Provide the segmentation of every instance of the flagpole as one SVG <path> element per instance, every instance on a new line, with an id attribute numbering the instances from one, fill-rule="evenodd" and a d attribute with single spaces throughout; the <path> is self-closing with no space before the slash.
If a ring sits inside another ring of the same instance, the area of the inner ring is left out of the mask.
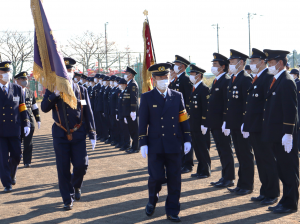
<path id="1" fill-rule="evenodd" d="M 150 26 L 148 18 L 148 16 L 145 18 L 147 18 L 147 22 L 149 27 L 150 34 L 151 42 L 153 53 L 155 63 L 156 63 L 156 59 L 154 47 L 152 38 Z"/>

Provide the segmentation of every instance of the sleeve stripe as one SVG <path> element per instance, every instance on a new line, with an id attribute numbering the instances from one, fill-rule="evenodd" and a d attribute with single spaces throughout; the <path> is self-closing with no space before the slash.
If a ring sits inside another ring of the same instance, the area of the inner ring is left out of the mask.
<path id="1" fill-rule="evenodd" d="M 285 123 L 283 122 L 284 125 L 288 125 L 295 126 L 295 124 L 287 123 Z"/>
<path id="2" fill-rule="evenodd" d="M 38 109 L 38 106 L 36 102 L 33 106 L 32 104 L 32 110 L 34 110 Z"/>

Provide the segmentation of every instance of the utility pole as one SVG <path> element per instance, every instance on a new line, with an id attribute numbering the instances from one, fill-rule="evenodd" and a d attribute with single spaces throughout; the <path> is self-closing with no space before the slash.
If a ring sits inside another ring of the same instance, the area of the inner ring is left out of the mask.
<path id="1" fill-rule="evenodd" d="M 106 29 L 108 22 L 106 22 L 105 25 L 105 45 L 106 59 L 106 72 L 108 69 L 108 62 L 107 47 L 107 34 Z"/>
<path id="2" fill-rule="evenodd" d="M 248 22 L 249 36 L 249 58 L 251 55 L 251 44 L 250 29 L 250 16 L 251 16 L 249 12 L 248 14 Z M 252 14 L 255 15 L 257 14 Z"/>
<path id="3" fill-rule="evenodd" d="M 121 75 L 121 61 L 120 52 L 119 55 L 119 75 Z"/>
<path id="4" fill-rule="evenodd" d="M 214 24 L 211 26 L 216 27 L 217 31 L 217 51 L 219 54 L 219 28 L 218 23 L 216 24 Z"/>

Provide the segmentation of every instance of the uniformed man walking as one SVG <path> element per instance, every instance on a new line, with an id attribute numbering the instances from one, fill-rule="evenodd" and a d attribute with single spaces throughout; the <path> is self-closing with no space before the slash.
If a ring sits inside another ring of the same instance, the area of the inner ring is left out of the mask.
<path id="1" fill-rule="evenodd" d="M 65 59 L 65 64 L 66 62 L 70 82 L 76 97 L 79 102 L 76 109 L 71 108 L 61 99 L 59 91 L 55 90 L 52 94 L 47 88 L 41 106 L 42 111 L 46 113 L 52 111 L 52 115 L 54 122 L 52 128 L 53 144 L 55 152 L 59 183 L 59 187 L 64 203 L 64 209 L 68 210 L 72 209 L 74 200 L 80 200 L 81 196 L 81 190 L 84 174 L 85 176 L 88 166 L 88 157 L 86 147 L 86 133 L 88 133 L 93 149 L 96 147 L 96 136 L 94 120 L 87 89 L 72 82 L 72 68 L 74 65 L 72 60 Z M 73 166 L 73 174 L 70 173 L 70 161 Z M 86 125 L 82 124 L 85 119 Z"/>
<path id="2" fill-rule="evenodd" d="M 193 85 L 190 80 L 187 74 L 186 73 L 186 69 L 190 64 L 190 62 L 184 58 L 178 55 L 175 55 L 174 68 L 174 70 L 177 75 L 175 78 L 174 82 L 175 90 L 181 92 L 183 96 L 184 101 L 187 112 L 189 112 L 189 98 L 191 94 L 193 87 Z M 193 148 L 189 153 L 185 155 L 183 151 L 182 153 L 183 157 L 182 158 L 182 173 L 188 173 L 192 171 L 194 165 L 193 162 Z"/>
<path id="3" fill-rule="evenodd" d="M 299 70 L 297 69 L 292 69 L 290 72 L 290 76 L 291 74 L 294 79 L 295 83 L 299 82 Z"/>
<path id="4" fill-rule="evenodd" d="M 110 109 L 110 113 L 113 132 L 113 142 L 111 145 L 116 147 L 117 148 L 121 148 L 120 141 L 120 127 L 118 119 L 117 121 L 117 116 L 118 96 L 120 92 L 120 90 L 118 87 L 118 80 L 120 80 L 120 77 L 118 77 L 114 76 L 116 77 L 111 80 L 113 80 L 112 84 L 113 88 L 111 92 Z"/>
<path id="5" fill-rule="evenodd" d="M 278 175 L 283 185 L 283 194 L 281 199 L 277 205 L 268 209 L 276 213 L 290 213 L 298 211 L 299 189 L 299 162 L 297 146 L 297 101 L 296 86 L 294 80 L 288 73 L 285 68 L 287 63 L 287 59 L 288 51 L 274 50 L 265 49 L 264 52 L 266 54 L 269 67 L 269 72 L 274 75 L 273 79 L 268 89 L 265 99 L 263 120 L 262 129 L 262 140 L 272 145 L 273 152 L 276 159 Z"/>
<path id="6" fill-rule="evenodd" d="M 249 139 L 244 138 L 241 132 L 241 128 L 243 121 L 243 117 L 245 113 L 246 109 L 247 90 L 248 90 L 252 83 L 252 79 L 249 74 L 245 73 L 244 69 L 246 60 L 247 60 L 248 56 L 237 51 L 230 49 L 230 57 L 229 59 L 230 63 L 229 68 L 233 74 L 228 88 L 228 91 L 227 98 L 228 96 L 226 120 L 223 124 L 223 131 L 226 136 L 230 134 L 224 130 L 226 129 L 230 129 L 230 131 L 239 163 L 239 179 L 236 188 L 232 189 L 227 189 L 231 192 L 240 195 L 244 195 L 252 193 L 253 189 L 254 179 L 254 159 L 252 149 L 249 142 Z"/>
<path id="7" fill-rule="evenodd" d="M 74 72 L 74 75 L 73 82 L 79 84 L 77 85 L 82 85 L 81 80 L 81 74 L 76 72 Z"/>
<path id="8" fill-rule="evenodd" d="M 155 210 L 156 204 L 158 200 L 158 195 L 165 180 L 165 174 L 167 177 L 168 194 L 165 207 L 167 219 L 176 222 L 180 222 L 178 215 L 180 211 L 180 203 L 179 203 L 181 187 L 181 155 L 182 139 L 184 139 L 184 150 L 186 154 L 191 148 L 191 141 L 190 130 L 188 120 L 188 115 L 186 111 L 182 94 L 178 92 L 168 89 L 169 79 L 168 80 L 170 64 L 166 63 L 161 63 L 152 66 L 148 69 L 152 74 L 154 82 L 157 86 L 152 91 L 142 94 L 141 101 L 139 123 L 139 141 L 141 148 L 141 152 L 144 159 L 148 154 L 148 166 L 149 178 L 148 182 L 149 200 L 145 211 L 147 216 L 152 216 Z"/>
<path id="9" fill-rule="evenodd" d="M 207 127 L 206 120 L 207 114 L 207 110 L 209 94 L 209 89 L 202 81 L 203 75 L 206 71 L 194 65 L 190 65 L 190 80 L 193 84 L 193 89 L 190 97 L 189 106 L 189 112 L 190 118 L 189 120 L 192 139 L 192 145 L 198 162 L 197 173 L 190 175 L 193 177 L 199 178 L 201 179 L 210 177 L 211 173 L 211 161 L 209 153 L 210 147 L 210 131 Z"/>
<path id="10" fill-rule="evenodd" d="M 110 84 L 110 77 L 106 76 L 103 80 L 105 88 L 103 95 L 103 121 L 105 122 L 105 126 L 108 128 L 104 132 L 108 134 L 104 134 L 108 136 L 109 136 L 105 142 L 105 144 L 111 144 L 112 140 L 111 138 L 112 138 L 111 124 L 109 118 L 109 94 L 111 89 Z"/>
<path id="11" fill-rule="evenodd" d="M 16 176 L 17 168 L 20 162 L 22 156 L 21 147 L 21 127 L 24 127 L 24 133 L 26 138 L 30 132 L 30 124 L 24 96 L 22 92 L 22 88 L 16 84 L 10 83 L 12 76 L 10 72 L 11 68 L 11 62 L 7 61 L 0 63 L 0 108 L 1 112 L 0 129 L 0 176 L 2 184 L 5 187 L 4 192 L 12 192 L 12 185 L 16 185 Z"/>
<path id="12" fill-rule="evenodd" d="M 41 124 L 41 120 L 39 112 L 39 110 L 34 93 L 32 90 L 26 88 L 28 85 L 28 77 L 27 79 L 28 73 L 26 72 L 21 72 L 14 77 L 17 82 L 17 84 L 21 86 L 22 88 L 22 93 L 24 94 L 25 102 L 27 109 L 29 117 L 30 123 L 30 132 L 28 136 L 26 137 L 22 135 L 24 148 L 23 151 L 23 159 L 24 167 L 27 168 L 31 167 L 32 156 L 33 142 L 33 136 L 35 128 L 35 124 L 34 119 L 34 117 L 38 125 L 38 129 L 40 129 Z"/>
<path id="13" fill-rule="evenodd" d="M 101 114 L 96 112 L 96 111 L 98 104 L 98 97 L 97 97 L 101 88 L 100 79 L 101 75 L 97 73 L 96 75 L 95 73 L 94 81 L 96 84 L 94 88 L 94 97 L 93 112 L 95 121 L 97 137 L 97 140 L 100 140 L 101 138 L 101 127 L 100 118 Z"/>
<path id="14" fill-rule="evenodd" d="M 124 118 L 124 122 L 128 124 L 128 127 L 129 131 L 132 141 L 132 145 L 131 149 L 126 151 L 128 153 L 135 153 L 139 152 L 138 141 L 138 126 L 137 119 L 136 119 L 138 115 L 138 94 L 139 88 L 137 83 L 134 79 L 134 76 L 137 74 L 136 71 L 129 67 L 126 68 L 124 78 L 127 82 L 127 85 L 124 91 L 123 96 L 122 110 Z"/>
<path id="15" fill-rule="evenodd" d="M 220 188 L 229 187 L 234 185 L 235 173 L 234 164 L 234 160 L 233 151 L 231 147 L 231 138 L 228 134 L 227 136 L 222 133 L 222 125 L 225 120 L 225 117 L 227 113 L 227 93 L 230 80 L 230 76 L 227 75 L 229 63 L 228 58 L 218 53 L 213 53 L 213 65 L 211 71 L 216 77 L 214 81 L 210 90 L 210 95 L 208 104 L 207 115 L 206 123 L 208 128 L 210 128 L 220 159 L 222 168 L 221 177 L 218 181 L 212 182 L 211 181 L 211 185 Z M 228 128 L 225 132 L 231 132 Z"/>
<path id="16" fill-rule="evenodd" d="M 265 98 L 272 79 L 273 79 L 273 75 L 269 73 L 265 63 L 266 56 L 263 52 L 255 48 L 252 48 L 252 55 L 250 58 L 250 66 L 255 76 L 249 89 L 246 104 L 246 109 L 245 113 L 242 133 L 244 138 L 249 138 L 251 146 L 253 147 L 254 154 L 260 180 L 262 184 L 260 190 L 260 195 L 257 197 L 252 197 L 251 200 L 260 202 L 261 205 L 270 205 L 276 203 L 280 194 L 278 174 L 276 168 L 276 161 L 273 154 L 271 144 L 262 141 L 262 131 L 264 107 Z"/>

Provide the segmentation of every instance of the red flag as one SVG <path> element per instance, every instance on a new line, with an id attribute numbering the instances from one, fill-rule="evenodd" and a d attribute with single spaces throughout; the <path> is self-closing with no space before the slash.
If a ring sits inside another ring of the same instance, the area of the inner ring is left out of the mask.
<path id="1" fill-rule="evenodd" d="M 147 20 L 145 20 L 143 25 L 143 29 L 144 49 L 144 56 L 142 74 L 143 82 L 142 89 L 142 93 L 152 90 L 152 78 L 151 74 L 148 70 L 149 67 L 154 64 L 153 50 L 152 47 L 151 33 L 149 25 Z"/>

